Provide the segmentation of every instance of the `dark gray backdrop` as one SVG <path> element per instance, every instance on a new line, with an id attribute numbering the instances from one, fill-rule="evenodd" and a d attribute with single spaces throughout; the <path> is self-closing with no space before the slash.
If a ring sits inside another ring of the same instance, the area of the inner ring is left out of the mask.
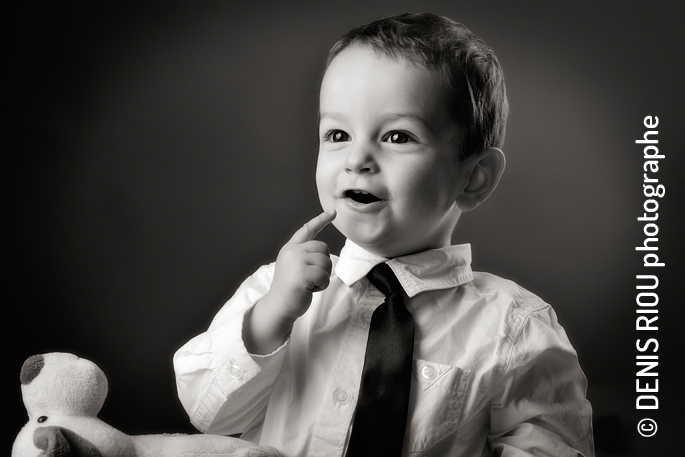
<path id="1" fill-rule="evenodd" d="M 240 282 L 260 264 L 270 261 L 296 228 L 319 211 L 315 183 L 317 93 L 327 49 L 350 27 L 405 10 L 425 10 L 451 16 L 478 32 L 497 51 L 505 71 L 512 110 L 504 149 L 509 163 L 499 188 L 484 206 L 464 216 L 454 242 L 472 242 L 475 268 L 513 279 L 552 303 L 577 350 L 590 384 L 588 394 L 595 408 L 598 455 L 668 455 L 670 443 L 683 428 L 681 383 L 682 299 L 676 292 L 681 276 L 677 220 L 683 207 L 682 20 L 684 9 L 675 2 L 576 2 L 567 6 L 559 2 L 332 2 L 281 2 L 144 2 L 140 5 L 77 3 L 26 6 L 6 18 L 17 26 L 10 38 L 8 146 L 6 171 L 8 219 L 5 324 L 9 358 L 3 377 L 11 383 L 9 444 L 25 421 L 17 374 L 24 359 L 34 353 L 68 351 L 97 361 L 110 380 L 110 394 L 100 417 L 129 434 L 193 431 L 175 395 L 171 358 L 177 347 L 202 330 Z M 668 265 L 660 271 L 660 410 L 643 414 L 635 411 L 635 275 L 644 273 L 634 247 L 642 242 L 642 150 L 633 142 L 644 134 L 643 117 L 658 115 L 660 148 L 667 157 L 658 176 L 668 187 L 660 209 L 659 253 Z M 638 418 L 654 417 L 661 427 L 655 438 L 643 439 L 634 431 Z M 336 252 L 343 242 L 331 228 L 322 234 Z"/>

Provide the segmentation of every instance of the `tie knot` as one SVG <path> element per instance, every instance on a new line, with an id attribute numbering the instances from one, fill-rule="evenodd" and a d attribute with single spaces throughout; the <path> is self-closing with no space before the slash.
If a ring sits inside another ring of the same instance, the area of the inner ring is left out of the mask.
<path id="1" fill-rule="evenodd" d="M 375 266 L 366 276 L 369 281 L 380 291 L 387 297 L 392 294 L 397 293 L 401 294 L 404 293 L 404 289 L 398 280 L 391 267 L 386 263 L 382 263 Z"/>

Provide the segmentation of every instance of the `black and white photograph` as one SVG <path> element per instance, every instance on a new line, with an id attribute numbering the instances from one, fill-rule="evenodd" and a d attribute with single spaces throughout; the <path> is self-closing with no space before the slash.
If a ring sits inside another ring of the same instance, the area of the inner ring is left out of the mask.
<path id="1" fill-rule="evenodd" d="M 11 457 L 64 456 L 233 456 L 676 457 L 685 423 L 682 388 L 685 315 L 677 289 L 683 278 L 685 177 L 684 3 L 677 1 L 353 1 L 53 2 L 14 5 L 8 12 L 9 64 L 6 188 L 9 228 L 5 258 L 7 363 L 4 372 L 12 415 L 2 451 Z"/>

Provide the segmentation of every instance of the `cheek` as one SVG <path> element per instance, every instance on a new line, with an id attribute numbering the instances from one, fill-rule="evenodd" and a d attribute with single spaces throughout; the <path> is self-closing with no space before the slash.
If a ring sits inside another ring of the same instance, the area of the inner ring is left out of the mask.
<path id="1" fill-rule="evenodd" d="M 414 173 L 405 174 L 398 182 L 398 187 L 404 195 L 404 200 L 408 202 L 408 207 L 419 213 L 430 213 L 438 209 L 445 207 L 451 199 L 448 189 L 449 184 L 445 178 L 444 173 L 436 172 L 435 167 L 426 167 L 426 170 L 419 167 L 407 167 L 406 170 L 414 170 Z"/>
<path id="2" fill-rule="evenodd" d="M 316 184 L 320 202 L 324 205 L 330 201 L 332 197 L 333 177 L 331 174 L 331 168 L 329 163 L 319 155 L 316 171 Z M 327 210 L 328 208 L 323 208 Z"/>
<path id="3" fill-rule="evenodd" d="M 412 195 L 407 198 L 413 198 L 406 209 L 404 217 L 408 224 L 428 234 L 443 227 L 446 222 L 451 220 L 455 214 L 456 206 L 456 198 L 452 198 L 451 188 L 450 183 L 446 183 L 446 178 L 443 174 L 442 176 L 432 176 L 431 179 L 418 181 Z"/>
<path id="4" fill-rule="evenodd" d="M 317 162 L 315 174 L 317 187 L 318 187 L 322 184 L 321 183 L 325 182 L 323 176 L 325 173 L 325 161 L 322 157 L 320 153 L 317 157 Z"/>

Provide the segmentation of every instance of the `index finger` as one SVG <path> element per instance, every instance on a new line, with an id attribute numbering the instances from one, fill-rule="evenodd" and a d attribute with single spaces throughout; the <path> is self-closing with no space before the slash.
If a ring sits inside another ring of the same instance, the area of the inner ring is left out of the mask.
<path id="1" fill-rule="evenodd" d="M 303 243 L 315 239 L 316 236 L 323 228 L 334 220 L 337 214 L 335 210 L 330 210 L 322 213 L 310 220 L 294 233 L 290 240 L 293 243 Z"/>

